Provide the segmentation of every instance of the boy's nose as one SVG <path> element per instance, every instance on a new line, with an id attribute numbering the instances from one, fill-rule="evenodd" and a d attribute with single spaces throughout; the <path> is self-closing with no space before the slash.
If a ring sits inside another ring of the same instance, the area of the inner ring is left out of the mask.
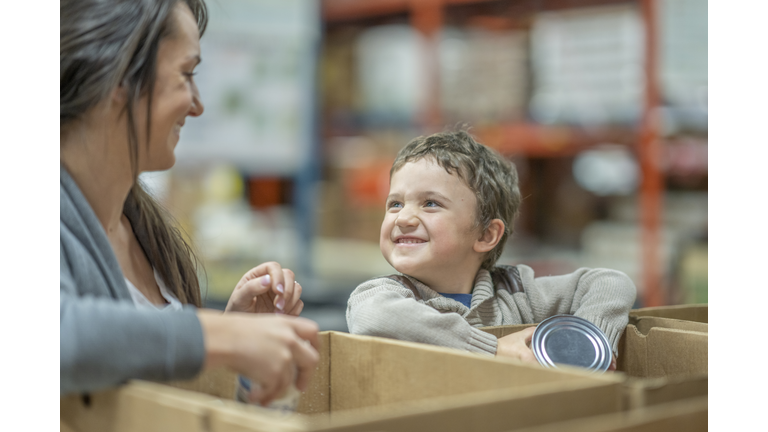
<path id="1" fill-rule="evenodd" d="M 406 211 L 406 209 L 402 209 L 398 214 L 395 222 L 397 226 L 401 227 L 412 226 L 418 225 L 418 219 L 414 213 L 410 211 Z"/>

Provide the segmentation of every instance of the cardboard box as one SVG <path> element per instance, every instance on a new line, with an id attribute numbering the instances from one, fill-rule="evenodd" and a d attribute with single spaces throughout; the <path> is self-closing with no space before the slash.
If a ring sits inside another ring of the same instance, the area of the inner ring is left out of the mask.
<path id="1" fill-rule="evenodd" d="M 676 320 L 642 319 L 635 320 L 641 324 L 640 329 L 632 324 L 628 325 L 619 343 L 619 355 L 617 363 L 617 370 L 620 374 L 608 373 L 606 375 L 619 375 L 624 377 L 624 387 L 623 405 L 625 409 L 638 408 L 688 398 L 708 395 L 708 333 L 654 326 L 660 322 L 666 324 Z M 500 338 L 534 325 L 513 325 L 509 326 L 486 327 L 481 329 Z M 696 326 L 702 323 L 685 322 L 681 326 Z"/>
<path id="2" fill-rule="evenodd" d="M 691 304 L 687 305 L 680 305 L 653 307 L 643 308 L 631 310 L 629 316 L 648 316 L 693 321 L 703 323 L 708 323 L 708 304 Z"/>
<path id="3" fill-rule="evenodd" d="M 656 327 L 701 332 L 708 333 L 708 324 L 700 322 L 677 319 L 657 317 L 653 316 L 629 316 L 629 323 L 635 326 L 642 334 L 647 334 L 650 329 Z"/>
<path id="4" fill-rule="evenodd" d="M 688 375 L 659 378 L 646 378 L 628 377 L 624 385 L 625 389 L 623 402 L 625 409 L 637 409 L 692 398 L 708 396 L 708 377 L 705 373 Z"/>
<path id="5" fill-rule="evenodd" d="M 619 344 L 618 370 L 624 372 L 630 377 L 651 378 L 707 374 L 708 370 L 708 333 L 657 327 L 647 328 L 645 333 L 630 323 L 626 329 Z"/>
<path id="6" fill-rule="evenodd" d="M 381 431 L 385 430 L 408 431 L 438 430 L 464 432 L 468 430 L 500 431 L 621 411 L 621 377 L 592 375 L 578 371 L 550 370 L 513 361 L 420 344 L 332 332 L 321 332 L 321 361 L 306 393 L 302 395 L 297 414 L 285 414 L 232 401 L 235 375 L 224 370 L 212 371 L 191 382 L 169 385 L 135 381 L 121 388 L 92 395 L 87 402 L 77 395 L 61 398 L 61 422 L 75 431 L 116 431 L 120 432 L 181 431 Z"/>
<path id="7" fill-rule="evenodd" d="M 637 409 L 618 414 L 611 414 L 549 424 L 544 426 L 522 429 L 517 432 L 560 432 L 564 431 L 573 432 L 696 432 L 708 430 L 708 402 L 707 397 L 699 397 L 656 406 Z"/>
<path id="8" fill-rule="evenodd" d="M 660 327 L 640 328 L 629 324 L 619 344 L 620 356 L 618 360 L 618 370 L 626 373 L 628 377 L 625 387 L 625 407 L 630 409 L 698 396 L 706 396 L 708 392 L 708 333 Z"/>

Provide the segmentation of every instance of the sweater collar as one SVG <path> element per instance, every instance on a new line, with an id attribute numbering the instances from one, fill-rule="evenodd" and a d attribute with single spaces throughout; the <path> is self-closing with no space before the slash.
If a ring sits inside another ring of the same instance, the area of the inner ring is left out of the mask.
<path id="1" fill-rule="evenodd" d="M 72 232 L 89 252 L 101 270 L 108 283 L 110 292 L 114 298 L 130 300 L 130 296 L 119 264 L 103 228 L 95 213 L 76 183 L 64 166 L 60 164 L 60 223 Z"/>

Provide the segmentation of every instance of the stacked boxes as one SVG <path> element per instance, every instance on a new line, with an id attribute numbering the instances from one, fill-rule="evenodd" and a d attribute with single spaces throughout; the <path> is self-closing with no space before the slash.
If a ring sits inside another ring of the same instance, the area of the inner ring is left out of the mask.
<path id="1" fill-rule="evenodd" d="M 707 425 L 707 373 L 708 337 L 706 323 L 677 319 L 682 316 L 706 317 L 706 305 L 683 309 L 634 311 L 619 345 L 618 373 L 591 374 L 573 366 L 549 369 L 512 360 L 479 355 L 428 345 L 334 332 L 321 332 L 321 359 L 307 391 L 302 394 L 297 413 L 285 413 L 234 401 L 236 374 L 225 370 L 206 371 L 194 380 L 169 385 L 136 381 L 120 388 L 84 397 L 72 396 L 61 398 L 61 428 L 70 431 L 223 431 L 417 431 L 430 430 L 453 431 L 481 430 L 485 431 L 626 430 L 699 430 Z M 529 325 L 483 328 L 498 338 L 530 326 Z"/>
<path id="2" fill-rule="evenodd" d="M 586 374 L 580 371 L 553 370 L 433 346 L 333 332 L 322 332 L 321 361 L 307 391 L 302 395 L 297 414 L 286 414 L 233 401 L 235 375 L 225 371 L 214 371 L 203 375 L 195 381 L 176 385 L 187 387 L 183 389 L 147 382 L 133 382 L 122 388 L 92 395 L 87 404 L 81 397 L 71 396 L 61 399 L 61 422 L 76 431 L 267 431 L 370 431 L 383 430 L 416 431 L 429 430 L 456 431 L 476 430 L 501 431 L 620 411 L 621 381 L 618 377 Z"/>

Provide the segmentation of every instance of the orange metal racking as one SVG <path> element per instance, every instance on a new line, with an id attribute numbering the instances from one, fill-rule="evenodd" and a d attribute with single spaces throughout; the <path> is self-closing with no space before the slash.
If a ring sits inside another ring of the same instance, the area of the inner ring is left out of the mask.
<path id="1" fill-rule="evenodd" d="M 660 166 L 659 118 L 657 108 L 659 104 L 658 61 L 658 25 L 656 0 L 633 0 L 640 5 L 645 33 L 644 73 L 645 89 L 641 126 L 639 131 L 609 128 L 589 132 L 567 127 L 550 127 L 526 123 L 518 123 L 476 128 L 476 133 L 489 145 L 505 153 L 514 153 L 540 157 L 548 157 L 572 155 L 599 143 L 612 142 L 636 146 L 642 174 L 639 201 L 642 242 L 642 279 L 644 287 L 643 306 L 658 306 L 667 303 L 662 288 L 659 247 L 663 188 L 664 181 Z M 443 25 L 446 7 L 462 5 L 500 3 L 532 3 L 527 1 L 503 0 L 322 0 L 322 19 L 327 23 L 353 22 L 390 15 L 407 14 L 413 27 L 432 40 Z M 432 49 L 424 61 L 431 85 L 427 106 L 418 121 L 426 128 L 438 127 L 441 122 L 437 49 Z M 547 4 L 557 9 L 632 2 L 625 0 L 592 0 L 576 2 L 561 0 L 549 0 Z"/>

